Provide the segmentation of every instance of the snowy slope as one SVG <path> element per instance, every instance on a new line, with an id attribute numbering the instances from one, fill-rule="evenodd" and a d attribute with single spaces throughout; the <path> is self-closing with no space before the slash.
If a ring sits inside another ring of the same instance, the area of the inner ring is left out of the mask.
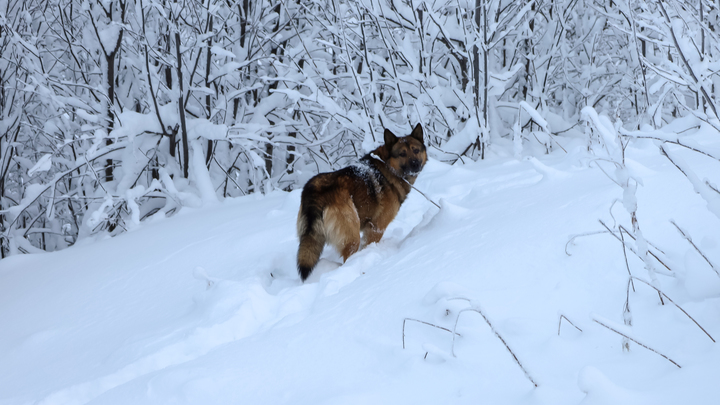
<path id="1" fill-rule="evenodd" d="M 301 285 L 294 266 L 299 191 L 233 199 L 147 224 L 115 238 L 90 242 L 51 254 L 14 256 L 0 262 L 0 404 L 229 404 L 433 404 L 437 403 L 546 404 L 714 404 L 720 396 L 720 348 L 673 304 L 660 305 L 657 292 L 637 281 L 630 295 L 632 326 L 622 325 L 628 278 L 621 244 L 609 234 L 578 235 L 603 231 L 598 219 L 613 227 L 617 220 L 630 230 L 629 216 L 620 202 L 623 190 L 599 170 L 584 145 L 566 146 L 569 153 L 557 152 L 541 159 L 498 156 L 451 166 L 431 160 L 415 185 L 443 206 L 440 211 L 414 191 L 381 242 L 354 255 L 342 267 L 337 253 L 328 251 L 307 283 Z M 673 272 L 657 269 L 659 287 L 714 337 L 720 339 L 720 278 L 667 221 L 671 218 L 688 232 L 710 260 L 720 264 L 720 223 L 684 176 L 647 141 L 638 141 L 627 150 L 628 167 L 643 183 L 638 189 L 638 220 L 646 238 L 661 249 Z M 623 338 L 597 322 L 611 326 L 673 360 L 682 368 L 631 341 L 629 351 L 623 351 Z M 712 180 L 717 162 L 687 155 L 697 172 Z M 480 310 L 522 363 L 527 376 L 481 316 L 467 307 Z M 641 262 L 629 252 L 629 266 L 635 277 L 650 280 Z M 564 321 L 557 332 L 561 314 L 583 332 Z M 457 320 L 455 346 L 451 332 Z"/>

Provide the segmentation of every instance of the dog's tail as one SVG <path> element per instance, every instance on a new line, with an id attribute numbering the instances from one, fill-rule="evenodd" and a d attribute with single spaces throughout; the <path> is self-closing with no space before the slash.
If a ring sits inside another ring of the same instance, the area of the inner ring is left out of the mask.
<path id="1" fill-rule="evenodd" d="M 303 282 L 307 279 L 319 260 L 321 254 L 323 250 L 326 239 L 323 218 L 323 208 L 313 204 L 309 204 L 304 201 L 301 204 L 297 222 L 297 228 L 299 240 L 299 245 L 297 257 L 297 263 L 298 271 Z"/>

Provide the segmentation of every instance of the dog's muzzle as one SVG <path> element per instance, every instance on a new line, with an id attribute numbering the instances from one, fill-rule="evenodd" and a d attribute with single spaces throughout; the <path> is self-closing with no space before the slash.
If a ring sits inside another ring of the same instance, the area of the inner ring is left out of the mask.
<path id="1" fill-rule="evenodd" d="M 423 168 L 419 159 L 411 159 L 406 166 L 403 167 L 403 171 L 405 174 L 405 176 L 417 176 L 421 170 Z"/>

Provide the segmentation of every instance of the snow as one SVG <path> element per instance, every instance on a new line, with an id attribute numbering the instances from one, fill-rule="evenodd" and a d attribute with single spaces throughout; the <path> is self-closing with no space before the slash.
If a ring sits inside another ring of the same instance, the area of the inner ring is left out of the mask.
<path id="1" fill-rule="evenodd" d="M 218 202 L 218 199 L 205 163 L 205 158 L 203 154 L 203 149 L 199 139 L 192 140 L 191 147 L 192 151 L 191 155 L 193 163 L 192 165 L 193 179 L 200 193 L 204 205 L 212 204 Z"/>
<path id="2" fill-rule="evenodd" d="M 541 114 L 526 102 L 520 100 L 519 105 L 522 109 L 526 111 L 533 121 L 539 125 L 545 132 L 549 133 L 551 132 L 548 126 L 548 122 L 543 118 L 542 118 Z"/>
<path id="3" fill-rule="evenodd" d="M 116 48 L 121 30 L 122 26 L 116 23 L 112 23 L 108 25 L 99 29 L 98 32 L 99 39 L 104 51 L 108 55 L 112 53 Z"/>
<path id="4" fill-rule="evenodd" d="M 211 52 L 216 55 L 220 57 L 223 57 L 233 59 L 237 57 L 234 53 L 216 45 L 215 45 L 211 47 Z"/>
<path id="5" fill-rule="evenodd" d="M 193 138 L 202 138 L 210 140 L 224 140 L 228 138 L 228 128 L 224 125 L 216 125 L 205 119 L 190 119 L 188 123 L 188 131 Z"/>
<path id="6" fill-rule="evenodd" d="M 0 263 L 0 404 L 369 404 L 678 404 L 715 404 L 720 393 L 720 349 L 677 306 L 659 303 L 657 291 L 637 281 L 628 294 L 633 326 L 622 324 L 628 281 L 622 247 L 597 221 L 632 229 L 623 204 L 623 190 L 591 162 L 594 158 L 579 139 L 565 151 L 520 159 L 491 155 L 485 161 L 446 164 L 430 160 L 414 185 L 443 207 L 439 209 L 413 190 L 381 242 L 363 249 L 342 265 L 339 255 L 328 248 L 311 278 L 302 285 L 295 269 L 295 226 L 300 190 L 217 200 L 207 187 L 200 198 L 173 187 L 166 171 L 160 169 L 161 180 L 176 198 L 199 200 L 171 217 L 135 223 L 127 232 L 111 239 L 89 240 L 58 252 L 9 256 Z M 647 140 L 632 140 L 625 152 L 630 176 L 642 178 L 635 191 L 638 219 L 649 249 L 666 258 L 673 271 L 657 272 L 660 288 L 717 340 L 720 336 L 720 277 L 668 220 L 673 219 L 713 263 L 720 263 L 719 235 L 720 219 L 708 210 L 709 202 L 694 191 L 708 181 L 718 184 L 716 161 L 693 158 L 692 152 L 672 149 L 672 158 L 697 175 L 692 183 Z M 622 350 L 623 337 L 598 324 L 599 320 L 677 362 L 679 368 L 661 356 L 630 341 L 630 351 Z M 702 130 L 691 139 L 710 148 L 719 146 L 716 135 Z M 628 251 L 629 270 L 640 279 L 647 277 L 643 263 Z M 205 172 L 192 173 L 201 188 L 208 186 Z M 128 189 L 128 202 L 143 194 L 143 189 Z M 597 116 L 589 117 L 606 133 L 613 133 Z M 197 144 L 193 141 L 193 159 L 202 160 Z"/>
<path id="7" fill-rule="evenodd" d="M 593 128 L 599 132 L 602 138 L 604 144 L 610 154 L 614 155 L 618 154 L 617 134 L 613 124 L 607 116 L 598 114 L 594 108 L 587 106 L 581 110 L 581 115 L 585 120 L 593 123 Z"/>
<path id="8" fill-rule="evenodd" d="M 36 173 L 45 172 L 51 169 L 52 165 L 52 159 L 51 161 L 52 155 L 50 154 L 45 154 L 39 158 L 37 162 L 33 167 L 28 170 L 28 176 L 32 176 Z"/>

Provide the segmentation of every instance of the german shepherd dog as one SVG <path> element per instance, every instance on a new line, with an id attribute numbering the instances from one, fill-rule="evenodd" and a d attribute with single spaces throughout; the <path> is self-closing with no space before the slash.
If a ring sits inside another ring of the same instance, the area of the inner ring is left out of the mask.
<path id="1" fill-rule="evenodd" d="M 334 172 L 321 173 L 311 178 L 303 188 L 297 223 L 299 246 L 297 258 L 298 273 L 304 283 L 318 262 L 326 242 L 336 248 L 345 261 L 361 247 L 361 234 L 363 246 L 380 241 L 386 228 L 395 217 L 427 159 L 422 127 L 419 123 L 410 135 L 398 138 L 387 128 L 384 132 L 384 144 L 362 158 L 360 165 L 347 167 Z"/>

